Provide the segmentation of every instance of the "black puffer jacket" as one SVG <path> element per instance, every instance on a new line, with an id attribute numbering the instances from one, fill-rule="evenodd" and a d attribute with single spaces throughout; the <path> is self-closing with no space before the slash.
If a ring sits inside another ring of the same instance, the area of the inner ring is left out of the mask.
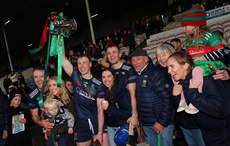
<path id="1" fill-rule="evenodd" d="M 140 120 L 143 126 L 153 126 L 156 121 L 165 127 L 170 124 L 172 123 L 170 122 L 171 116 L 171 112 L 170 105 L 171 107 L 170 97 L 172 94 L 172 89 L 169 83 L 168 82 L 164 72 L 150 64 L 148 64 L 144 70 L 138 75 L 137 74 L 136 90 L 137 106 L 138 110 L 138 114 L 140 118 Z"/>
<path id="2" fill-rule="evenodd" d="M 185 77 L 187 78 L 179 83 L 183 86 L 183 89 L 185 97 L 187 104 L 192 103 L 199 111 L 198 113 L 194 115 L 195 120 L 197 121 L 201 128 L 210 131 L 214 132 L 218 132 L 223 131 L 226 127 L 230 127 L 230 94 L 229 89 L 230 91 L 230 85 L 227 81 L 215 80 L 213 79 L 212 75 L 211 75 L 204 77 L 204 79 L 202 93 L 199 93 L 197 88 L 189 88 L 189 81 L 192 77 L 192 73 L 191 72 Z"/>
<path id="3" fill-rule="evenodd" d="M 129 91 L 126 86 L 125 81 L 126 83 L 126 79 L 125 76 L 120 76 L 118 81 L 116 85 L 116 88 L 113 100 L 113 105 L 109 105 L 107 109 L 106 111 L 105 109 L 105 121 L 107 125 L 113 127 L 117 127 L 126 125 L 127 121 L 126 123 L 127 119 L 131 116 L 131 100 Z"/>

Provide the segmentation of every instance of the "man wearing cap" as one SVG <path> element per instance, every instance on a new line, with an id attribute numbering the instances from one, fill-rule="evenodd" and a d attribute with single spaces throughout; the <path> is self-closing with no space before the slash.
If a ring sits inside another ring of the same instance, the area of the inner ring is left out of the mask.
<path id="1" fill-rule="evenodd" d="M 159 69 L 150 64 L 148 60 L 149 60 L 146 51 L 142 50 L 136 50 L 130 55 L 132 64 L 134 68 L 137 73 L 136 84 L 136 92 L 137 106 L 140 123 L 142 124 L 144 132 L 145 132 L 146 136 L 147 143 L 151 146 L 157 145 L 157 134 L 162 134 L 161 141 L 165 141 L 165 137 L 162 135 L 171 135 L 169 134 L 163 134 L 169 131 L 163 129 L 168 126 L 168 123 L 171 117 L 170 100 L 172 93 L 172 89 L 170 85 L 169 85 L 163 72 Z M 171 134 L 172 137 L 172 131 Z"/>

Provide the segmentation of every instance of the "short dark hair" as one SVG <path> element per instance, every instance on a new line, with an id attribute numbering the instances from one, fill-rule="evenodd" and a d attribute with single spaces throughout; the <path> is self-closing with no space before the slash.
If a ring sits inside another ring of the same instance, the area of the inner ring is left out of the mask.
<path id="1" fill-rule="evenodd" d="M 88 58 L 88 59 L 91 63 L 91 57 L 89 55 L 85 54 L 81 54 L 79 57 L 78 55 L 77 62 L 79 58 L 83 58 L 84 57 Z"/>
<path id="2" fill-rule="evenodd" d="M 72 82 L 72 78 L 68 77 L 65 79 L 65 82 L 69 81 Z"/>
<path id="3" fill-rule="evenodd" d="M 112 44 L 114 45 L 109 45 L 106 50 L 107 53 L 108 48 L 115 47 L 117 48 L 120 53 L 120 47 L 118 45 Z"/>
<path id="4" fill-rule="evenodd" d="M 44 67 L 42 66 L 38 66 L 33 69 L 33 73 L 37 70 L 41 70 L 45 71 Z"/>
<path id="5" fill-rule="evenodd" d="M 173 42 L 177 42 L 181 43 L 181 40 L 179 38 L 175 38 L 171 40 L 170 43 Z"/>

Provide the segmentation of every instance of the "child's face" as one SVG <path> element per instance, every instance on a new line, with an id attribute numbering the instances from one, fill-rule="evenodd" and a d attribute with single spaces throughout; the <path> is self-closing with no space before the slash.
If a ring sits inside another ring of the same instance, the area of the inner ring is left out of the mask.
<path id="1" fill-rule="evenodd" d="M 66 81 L 65 85 L 66 83 L 66 87 L 70 93 L 71 92 L 73 91 L 73 85 L 71 81 Z"/>
<path id="2" fill-rule="evenodd" d="M 58 110 L 58 109 L 57 105 L 53 104 L 54 105 L 50 105 L 47 110 L 49 114 L 52 114 L 50 115 L 55 116 L 57 114 Z"/>
<path id="3" fill-rule="evenodd" d="M 195 31 L 195 26 L 187 25 L 188 26 L 184 26 L 183 29 L 187 36 L 189 36 L 193 34 L 194 36 L 195 34 L 194 35 Z"/>
<path id="4" fill-rule="evenodd" d="M 19 107 L 19 106 L 21 102 L 21 95 L 20 94 L 16 94 L 15 96 L 11 101 L 10 106 L 13 106 L 15 108 Z"/>

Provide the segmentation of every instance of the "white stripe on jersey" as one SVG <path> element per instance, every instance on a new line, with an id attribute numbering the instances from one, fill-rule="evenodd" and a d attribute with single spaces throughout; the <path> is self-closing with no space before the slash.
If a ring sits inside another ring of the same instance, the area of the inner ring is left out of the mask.
<path id="1" fill-rule="evenodd" d="M 39 91 L 37 87 L 34 91 L 29 94 L 29 96 L 31 99 L 35 97 Z"/>
<path id="2" fill-rule="evenodd" d="M 131 67 L 126 65 L 124 65 L 123 64 L 122 69 L 129 71 Z"/>
<path id="3" fill-rule="evenodd" d="M 102 82 L 95 78 L 93 78 L 92 81 L 98 85 L 101 85 Z"/>

